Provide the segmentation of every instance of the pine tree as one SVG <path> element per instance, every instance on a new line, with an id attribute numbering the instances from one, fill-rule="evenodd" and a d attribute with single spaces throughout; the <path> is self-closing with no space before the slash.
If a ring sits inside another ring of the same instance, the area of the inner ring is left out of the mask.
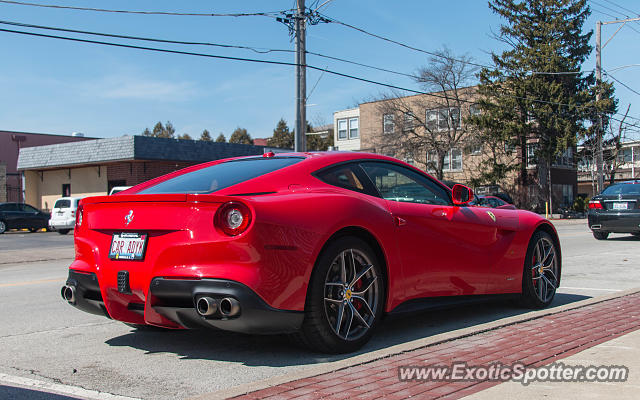
<path id="1" fill-rule="evenodd" d="M 292 149 L 294 146 L 294 137 L 292 132 L 290 132 L 289 128 L 285 120 L 282 117 L 278 122 L 276 127 L 273 131 L 273 136 L 267 140 L 267 145 L 269 146 L 287 149 Z"/>
<path id="2" fill-rule="evenodd" d="M 204 141 L 212 141 L 212 139 L 210 135 L 210 132 L 206 129 L 204 129 L 199 139 L 199 140 Z"/>
<path id="3" fill-rule="evenodd" d="M 229 143 L 233 143 L 248 144 L 250 145 L 254 143 L 251 137 L 248 133 L 246 129 L 238 127 L 234 131 L 231 136 L 229 140 Z"/>
<path id="4" fill-rule="evenodd" d="M 468 119 L 482 131 L 483 140 L 494 152 L 494 158 L 486 161 L 482 168 L 484 174 L 478 179 L 487 183 L 498 183 L 506 178 L 514 171 L 518 171 L 518 186 L 523 189 L 519 195 L 519 203 L 525 205 L 529 178 L 527 164 L 538 164 L 538 182 L 549 197 L 551 184 L 549 172 L 555 157 L 576 144 L 577 138 L 585 133 L 584 123 L 588 118 L 588 111 L 594 104 L 589 90 L 594 81 L 593 74 L 584 75 L 581 71 L 581 67 L 593 48 L 588 44 L 593 31 L 582 32 L 583 25 L 591 12 L 585 0 L 490 0 L 489 8 L 506 20 L 497 38 L 509 47 L 500 54 L 491 54 L 496 68 L 481 70 L 478 90 L 480 97 L 478 104 L 481 114 Z M 527 160 L 527 146 L 535 146 L 534 160 Z M 510 151 L 515 148 L 518 152 L 515 158 Z"/>
<path id="5" fill-rule="evenodd" d="M 220 143 L 226 143 L 226 138 L 223 133 L 220 133 L 218 137 L 216 138 L 215 142 Z"/>

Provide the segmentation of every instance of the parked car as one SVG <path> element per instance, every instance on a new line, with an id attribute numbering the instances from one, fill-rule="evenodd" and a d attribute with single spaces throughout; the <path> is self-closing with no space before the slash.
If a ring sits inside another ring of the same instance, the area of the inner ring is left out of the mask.
<path id="1" fill-rule="evenodd" d="M 367 342 L 385 314 L 403 313 L 423 308 L 497 297 L 517 298 L 528 307 L 539 308 L 549 305 L 560 282 L 561 266 L 560 244 L 554 226 L 539 215 L 523 210 L 493 209 L 466 206 L 473 197 L 472 190 L 459 184 L 450 188 L 416 168 L 387 156 L 352 152 L 272 154 L 214 161 L 190 167 L 138 185 L 121 195 L 84 198 L 79 206 L 75 231 L 75 260 L 70 264 L 67 284 L 60 289 L 63 298 L 78 309 L 138 326 L 150 325 L 168 328 L 213 328 L 246 333 L 291 333 L 313 350 L 337 354 L 354 351 Z"/>
<path id="2" fill-rule="evenodd" d="M 476 205 L 480 206 L 493 208 L 510 209 L 516 209 L 515 205 L 506 202 L 500 198 L 493 196 L 477 196 Z"/>
<path id="3" fill-rule="evenodd" d="M 65 235 L 75 227 L 75 216 L 78 206 L 78 204 L 81 199 L 80 197 L 64 197 L 57 200 L 54 205 L 49 222 L 49 226 L 52 230 L 56 230 L 60 234 Z"/>
<path id="4" fill-rule="evenodd" d="M 620 183 L 614 184 L 606 188 L 599 194 L 595 196 L 589 201 L 588 210 L 588 225 L 597 240 L 606 240 L 610 233 L 629 233 L 635 236 L 640 236 L 640 180 L 633 180 Z"/>
<path id="5" fill-rule="evenodd" d="M 28 229 L 32 232 L 35 232 L 40 229 L 47 228 L 50 214 L 42 211 L 30 205 L 21 203 L 8 203 L 0 203 L 0 234 L 1 234 L 10 229 Z"/>
<path id="6" fill-rule="evenodd" d="M 133 186 L 115 186 L 110 190 L 109 195 L 113 195 L 120 192 L 130 189 Z"/>

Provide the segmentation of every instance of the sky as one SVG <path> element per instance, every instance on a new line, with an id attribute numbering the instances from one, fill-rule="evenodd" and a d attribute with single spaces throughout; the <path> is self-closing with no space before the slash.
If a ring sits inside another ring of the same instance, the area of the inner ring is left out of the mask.
<path id="1" fill-rule="evenodd" d="M 228 137 L 236 127 L 246 128 L 253 138 L 270 137 L 279 119 L 284 118 L 292 128 L 295 123 L 295 67 L 152 52 L 0 32 L 0 130 L 61 134 L 80 132 L 93 137 L 109 137 L 138 134 L 159 121 L 171 121 L 178 134 L 187 133 L 196 139 L 205 128 L 215 137 L 222 132 Z M 0 20 L 76 30 L 194 42 L 205 42 L 290 51 L 261 53 L 250 50 L 203 46 L 150 43 L 123 39 L 93 37 L 89 39 L 225 56 L 289 62 L 294 63 L 293 45 L 287 26 L 267 16 L 225 17 L 126 14 L 34 7 L 0 2 Z M 501 52 L 505 47 L 491 36 L 504 21 L 491 12 L 484 0 L 395 0 L 331 0 L 319 10 L 332 18 L 417 48 L 432 51 L 447 47 L 456 55 L 468 55 L 481 64 L 489 64 L 491 52 Z M 307 50 L 399 72 L 410 74 L 428 62 L 429 55 L 377 39 L 335 23 L 320 23 L 307 28 Z M 188 13 L 247 13 L 291 10 L 295 0 L 247 1 L 84 0 L 24 0 L 32 3 L 125 10 L 164 11 Z M 307 76 L 308 100 L 307 119 L 314 126 L 332 123 L 333 113 L 389 92 L 382 87 L 309 69 Z M 621 112 L 631 105 L 630 116 L 640 117 L 640 39 L 640 22 L 625 24 L 603 50 L 602 68 L 629 88 L 614 82 Z M 309 55 L 307 64 L 367 79 L 418 90 L 419 86 L 408 77 Z M 585 30 L 595 29 L 596 22 L 639 16 L 640 4 L 637 0 L 598 0 L 589 2 L 593 12 L 585 25 Z M 0 28 L 82 38 L 80 34 L 57 32 L 0 24 Z M 620 25 L 603 25 L 602 41 L 606 43 Z M 586 71 L 595 69 L 595 50 L 582 67 Z M 321 4 L 325 1 L 307 0 L 308 6 Z"/>

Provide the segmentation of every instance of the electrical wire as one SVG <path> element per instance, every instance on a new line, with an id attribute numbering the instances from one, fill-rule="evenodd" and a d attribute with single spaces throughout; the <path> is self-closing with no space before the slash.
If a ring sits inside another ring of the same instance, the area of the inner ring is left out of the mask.
<path id="1" fill-rule="evenodd" d="M 604 71 L 607 76 L 627 89 L 634 93 L 638 95 L 640 95 L 640 92 L 637 91 L 630 87 L 626 84 L 615 78 L 611 73 L 606 73 L 608 72 Z"/>
<path id="2" fill-rule="evenodd" d="M 47 26 L 0 20 L 0 24 L 23 27 L 64 32 L 125 39 L 155 42 L 161 43 L 187 45 L 210 46 L 215 47 L 251 50 L 257 53 L 264 54 L 274 52 L 291 53 L 295 53 L 295 50 L 285 49 L 273 49 L 247 46 L 224 44 L 206 42 L 182 41 L 163 39 L 125 35 L 97 32 Z M 414 75 L 374 66 L 350 60 L 314 52 L 307 51 L 306 53 L 312 55 L 341 62 L 347 63 L 364 67 L 381 71 L 411 78 L 415 78 Z"/>
<path id="3" fill-rule="evenodd" d="M 82 43 L 96 44 L 117 47 L 165 53 L 196 56 L 201 57 L 258 63 L 288 66 L 299 66 L 299 64 L 281 61 L 256 59 L 240 57 L 224 56 L 219 55 L 150 47 L 85 39 L 31 32 L 0 28 L 0 32 L 4 32 L 23 35 L 64 40 Z M 447 99 L 447 96 L 403 87 L 356 76 L 343 73 L 307 64 L 305 67 L 311 69 L 324 72 L 333 75 L 393 89 L 412 93 L 425 95 L 437 98 Z M 537 103 L 570 107 L 576 107 L 580 105 L 572 105 L 568 104 L 512 95 L 505 95 L 509 97 Z M 460 102 L 472 104 L 475 102 L 470 100 L 460 99 Z M 617 120 L 613 117 L 609 116 L 610 119 Z M 628 117 L 639 120 L 638 118 Z"/>
<path id="4" fill-rule="evenodd" d="M 48 4 L 43 4 L 26 2 L 7 0 L 0 0 L 0 3 L 15 5 L 60 9 L 83 11 L 89 11 L 111 13 L 133 14 L 152 15 L 188 16 L 226 17 L 262 16 L 273 17 L 280 14 L 282 11 L 247 13 L 191 13 L 179 12 L 157 11 L 118 10 L 97 8 L 83 7 L 67 6 Z"/>

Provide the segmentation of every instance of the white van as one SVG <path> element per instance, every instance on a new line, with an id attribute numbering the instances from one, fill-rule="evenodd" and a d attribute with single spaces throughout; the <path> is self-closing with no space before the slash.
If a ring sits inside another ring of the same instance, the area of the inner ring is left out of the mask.
<path id="1" fill-rule="evenodd" d="M 49 227 L 55 230 L 60 234 L 66 234 L 75 227 L 76 212 L 78 207 L 78 203 L 81 198 L 79 197 L 64 197 L 57 199 L 54 205 L 49 222 Z"/>

